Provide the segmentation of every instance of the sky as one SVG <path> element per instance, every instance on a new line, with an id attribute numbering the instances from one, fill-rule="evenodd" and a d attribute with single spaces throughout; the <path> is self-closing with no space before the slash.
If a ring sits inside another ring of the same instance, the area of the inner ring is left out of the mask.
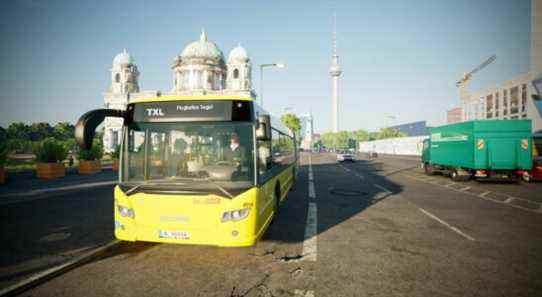
<path id="1" fill-rule="evenodd" d="M 13 122 L 76 122 L 79 116 L 88 110 L 103 107 L 103 95 L 110 81 L 110 67 L 115 55 L 125 49 L 133 55 L 140 72 L 139 82 L 141 90 L 161 90 L 168 93 L 173 87 L 171 63 L 187 44 L 199 38 L 201 28 L 205 28 L 209 39 L 217 44 L 226 56 L 239 43 L 248 50 L 253 66 L 253 88 L 260 89 L 258 64 L 284 62 L 286 69 L 265 69 L 265 108 L 278 115 L 289 109 L 298 113 L 313 112 L 316 133 L 331 130 L 331 79 L 329 72 L 332 50 L 333 12 L 337 14 L 337 39 L 339 62 L 343 71 L 339 83 L 339 125 L 341 130 L 365 129 L 372 131 L 385 126 L 427 120 L 429 125 L 445 124 L 446 110 L 459 105 L 458 91 L 455 84 L 459 77 L 493 54 L 497 54 L 497 61 L 475 75 L 470 85 L 471 92 L 485 88 L 529 71 L 530 41 L 530 0 L 483 0 L 327 1 L 152 1 L 135 0 L 125 1 L 19 0 L 1 2 L 0 7 L 0 124 L 3 128 Z"/>

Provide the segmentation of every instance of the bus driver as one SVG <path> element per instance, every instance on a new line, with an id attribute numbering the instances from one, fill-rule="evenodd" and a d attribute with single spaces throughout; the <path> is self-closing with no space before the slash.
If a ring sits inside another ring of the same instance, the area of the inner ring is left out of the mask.
<path id="1" fill-rule="evenodd" d="M 228 148 L 227 146 L 224 152 L 224 157 L 226 161 L 230 162 L 239 166 L 245 159 L 245 154 L 244 147 L 240 145 L 237 132 L 233 132 L 231 135 L 230 140 L 230 144 Z"/>

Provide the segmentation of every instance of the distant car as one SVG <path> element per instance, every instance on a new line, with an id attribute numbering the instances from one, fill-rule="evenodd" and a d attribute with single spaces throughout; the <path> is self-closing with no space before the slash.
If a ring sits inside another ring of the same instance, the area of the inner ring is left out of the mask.
<path id="1" fill-rule="evenodd" d="M 343 162 L 347 161 L 354 162 L 356 161 L 356 159 L 355 155 L 347 152 L 338 152 L 337 155 L 337 161 L 339 162 Z"/>

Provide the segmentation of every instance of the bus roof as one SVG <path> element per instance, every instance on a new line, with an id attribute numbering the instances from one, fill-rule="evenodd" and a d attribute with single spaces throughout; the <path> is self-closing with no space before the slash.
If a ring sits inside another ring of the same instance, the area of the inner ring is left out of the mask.
<path id="1" fill-rule="evenodd" d="M 250 101 L 254 101 L 254 99 L 249 97 L 238 96 L 218 95 L 188 95 L 190 96 L 184 95 L 163 95 L 163 96 L 147 98 L 135 99 L 128 103 L 148 103 L 170 101 L 190 101 L 221 100 L 233 100 Z"/>

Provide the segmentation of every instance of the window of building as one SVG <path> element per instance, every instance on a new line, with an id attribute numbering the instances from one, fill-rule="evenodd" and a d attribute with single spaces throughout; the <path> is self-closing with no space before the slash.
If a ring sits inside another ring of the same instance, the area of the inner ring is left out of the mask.
<path id="1" fill-rule="evenodd" d="M 510 89 L 510 112 L 511 114 L 515 114 L 519 112 L 519 89 L 517 86 Z"/>
<path id="2" fill-rule="evenodd" d="M 491 94 L 486 97 L 486 118 L 492 118 L 493 116 L 493 95 Z"/>
<path id="3" fill-rule="evenodd" d="M 118 83 L 120 82 L 120 75 L 118 72 L 115 76 L 115 82 Z"/>
<path id="4" fill-rule="evenodd" d="M 233 73 L 233 77 L 234 79 L 238 79 L 239 75 L 239 71 L 238 69 L 234 69 Z"/>
<path id="5" fill-rule="evenodd" d="M 499 93 L 497 93 L 499 92 L 495 93 L 495 117 L 499 117 Z"/>
<path id="6" fill-rule="evenodd" d="M 508 114 L 508 90 L 504 90 L 503 95 L 503 114 L 506 115 Z"/>

